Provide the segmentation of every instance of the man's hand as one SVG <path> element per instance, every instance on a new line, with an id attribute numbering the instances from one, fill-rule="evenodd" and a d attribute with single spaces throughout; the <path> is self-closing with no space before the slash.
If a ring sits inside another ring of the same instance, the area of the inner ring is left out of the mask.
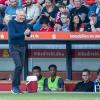
<path id="1" fill-rule="evenodd" d="M 91 26 L 95 24 L 94 21 L 91 20 L 90 23 Z"/>
<path id="2" fill-rule="evenodd" d="M 29 28 L 27 28 L 24 33 L 25 36 L 29 37 L 31 34 L 31 32 Z"/>

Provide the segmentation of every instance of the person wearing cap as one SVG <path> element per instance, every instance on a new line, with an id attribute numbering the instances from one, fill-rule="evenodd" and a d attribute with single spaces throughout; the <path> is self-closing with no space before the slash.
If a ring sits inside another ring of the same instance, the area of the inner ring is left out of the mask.
<path id="1" fill-rule="evenodd" d="M 100 67 L 97 71 L 97 77 L 95 81 L 94 82 L 94 91 L 96 92 L 100 92 Z"/>
<path id="2" fill-rule="evenodd" d="M 62 78 L 56 75 L 57 73 L 57 66 L 55 64 L 51 64 L 51 66 L 50 64 L 48 68 L 50 73 L 50 77 L 48 77 L 45 81 L 45 91 L 60 91 L 58 92 L 63 91 L 64 91 L 64 82 Z"/>
<path id="3" fill-rule="evenodd" d="M 84 31 L 89 32 L 100 32 L 100 24 L 97 20 L 97 14 L 95 13 L 91 13 L 89 17 L 90 21 L 88 24 L 87 23 L 84 29 Z"/>
<path id="4" fill-rule="evenodd" d="M 45 77 L 42 76 L 41 72 L 41 68 L 38 66 L 34 66 L 32 69 L 32 74 L 33 76 L 37 76 L 38 80 L 38 92 L 45 90 L 44 89 L 44 83 Z"/>
<path id="5" fill-rule="evenodd" d="M 97 21 L 100 21 L 100 0 L 96 0 L 96 4 L 94 4 L 91 6 L 90 6 L 89 10 L 89 14 L 88 14 L 90 17 L 91 13 L 96 13 L 97 15 Z"/>

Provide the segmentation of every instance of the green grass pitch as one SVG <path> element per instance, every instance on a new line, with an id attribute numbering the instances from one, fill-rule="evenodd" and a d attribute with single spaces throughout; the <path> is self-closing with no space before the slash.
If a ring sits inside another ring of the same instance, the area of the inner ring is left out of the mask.
<path id="1" fill-rule="evenodd" d="M 100 93 L 30 93 L 18 94 L 4 93 L 0 93 L 0 100 L 100 100 Z"/>

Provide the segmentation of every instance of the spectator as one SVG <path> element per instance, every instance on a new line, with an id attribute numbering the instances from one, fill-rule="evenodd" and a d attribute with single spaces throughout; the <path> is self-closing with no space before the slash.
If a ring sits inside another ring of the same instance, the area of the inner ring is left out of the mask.
<path id="1" fill-rule="evenodd" d="M 94 84 L 91 80 L 90 82 L 90 71 L 88 69 L 84 69 L 82 72 L 82 79 L 84 80 L 76 84 L 75 88 L 72 90 L 75 92 L 93 92 L 94 90 Z"/>
<path id="2" fill-rule="evenodd" d="M 40 28 L 39 32 L 53 32 L 55 30 L 49 25 L 50 21 L 49 23 L 49 18 L 45 16 L 43 16 L 40 18 L 41 30 Z"/>
<path id="3" fill-rule="evenodd" d="M 72 17 L 77 14 L 78 15 L 79 15 L 82 21 L 82 22 L 86 23 L 89 22 L 88 15 L 89 10 L 85 5 L 81 5 L 83 4 L 82 0 L 74 0 L 74 4 L 75 6 L 71 11 L 70 13 L 71 17 Z"/>
<path id="4" fill-rule="evenodd" d="M 61 3 L 59 6 L 59 11 L 57 13 L 55 20 L 56 23 L 61 21 L 61 20 L 60 17 L 61 19 L 61 14 L 64 13 L 68 13 L 69 15 L 69 9 L 66 9 L 66 8 L 65 4 Z"/>
<path id="5" fill-rule="evenodd" d="M 89 17 L 90 21 L 88 24 L 86 24 L 84 31 L 89 32 L 100 32 L 100 22 L 97 21 L 97 14 L 95 13 L 91 13 Z"/>
<path id="6" fill-rule="evenodd" d="M 43 14 L 48 17 L 49 17 L 49 20 L 51 23 L 52 28 L 54 25 L 55 18 L 58 11 L 58 8 L 53 4 L 53 0 L 45 0 L 45 6 L 42 10 L 42 14 Z"/>
<path id="7" fill-rule="evenodd" d="M 0 10 L 4 10 L 6 7 L 6 1 L 8 0 L 0 0 Z"/>
<path id="8" fill-rule="evenodd" d="M 44 82 L 45 78 L 42 76 L 41 72 L 41 68 L 38 66 L 34 66 L 32 69 L 32 74 L 33 76 L 37 76 L 38 80 L 38 91 L 43 91 L 44 89 Z"/>
<path id="9" fill-rule="evenodd" d="M 69 9 L 70 12 L 71 10 L 74 6 L 72 2 L 70 1 L 72 0 L 63 0 L 61 1 L 65 4 L 67 9 Z"/>
<path id="10" fill-rule="evenodd" d="M 26 20 L 30 26 L 32 31 L 33 29 L 33 23 L 34 25 L 40 15 L 40 11 L 39 7 L 35 4 L 34 5 L 33 0 L 26 0 L 26 5 L 24 9 L 26 13 Z"/>
<path id="11" fill-rule="evenodd" d="M 41 12 L 42 10 L 45 5 L 45 0 L 37 0 L 37 2 L 36 3 L 40 10 Z"/>
<path id="12" fill-rule="evenodd" d="M 3 10 L 0 10 L 0 30 L 1 32 L 4 27 L 3 22 L 4 14 Z"/>
<path id="13" fill-rule="evenodd" d="M 70 24 L 69 15 L 66 13 L 62 13 L 61 16 L 62 28 L 62 32 L 69 32 L 69 22 Z"/>
<path id="14" fill-rule="evenodd" d="M 71 32 L 83 32 L 84 30 L 84 24 L 82 22 L 80 17 L 78 16 L 80 15 L 75 15 L 71 18 L 70 22 L 69 29 Z"/>
<path id="15" fill-rule="evenodd" d="M 66 13 L 62 13 L 61 16 L 61 22 L 60 23 L 56 23 L 55 26 L 55 30 L 54 28 L 55 32 L 58 32 L 60 31 L 65 32 L 69 32 L 69 15 Z"/>
<path id="16" fill-rule="evenodd" d="M 12 19 L 10 15 L 6 15 L 3 21 L 4 29 L 3 27 L 2 31 L 7 31 L 8 30 L 7 25 L 8 27 L 8 22 Z"/>
<path id="17" fill-rule="evenodd" d="M 25 20 L 25 13 L 23 9 L 19 9 L 17 10 L 16 11 L 16 18 L 13 20 L 9 21 L 8 26 L 8 38 L 9 36 L 8 40 L 9 46 L 9 50 L 10 54 L 14 61 L 15 65 L 15 69 L 13 78 L 12 83 L 12 88 L 11 92 L 17 94 L 17 93 L 21 93 L 19 86 L 20 84 L 20 79 L 23 67 L 24 67 L 25 59 L 25 55 L 26 47 L 24 39 L 25 39 L 25 36 L 29 36 L 30 34 L 30 30 L 27 26 L 27 24 Z"/>
<path id="18" fill-rule="evenodd" d="M 96 4 L 94 4 L 94 5 L 90 7 L 89 13 L 89 17 L 91 13 L 96 13 L 97 15 L 97 21 L 99 21 L 100 23 L 100 0 L 96 0 Z"/>
<path id="19" fill-rule="evenodd" d="M 48 67 L 48 68 L 50 72 L 51 76 L 45 80 L 45 91 L 63 91 L 64 89 L 64 83 L 61 77 L 60 77 L 56 75 L 57 71 L 57 66 L 53 64 Z"/>
<path id="20" fill-rule="evenodd" d="M 100 67 L 97 72 L 97 78 L 94 82 L 94 91 L 96 92 L 100 92 Z"/>
<path id="21" fill-rule="evenodd" d="M 8 15 L 9 15 L 13 18 L 17 17 L 16 16 L 16 10 L 22 8 L 18 6 L 17 0 L 9 0 L 10 4 L 9 7 L 8 5 L 5 11 L 5 16 Z"/>

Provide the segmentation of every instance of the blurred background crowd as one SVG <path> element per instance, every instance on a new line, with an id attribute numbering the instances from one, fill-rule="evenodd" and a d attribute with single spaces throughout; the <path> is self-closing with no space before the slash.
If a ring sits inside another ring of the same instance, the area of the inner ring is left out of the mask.
<path id="1" fill-rule="evenodd" d="M 15 18 L 16 14 L 16 10 L 22 8 L 23 8 L 26 14 L 26 20 L 32 31 L 47 32 L 84 32 L 99 32 L 100 30 L 100 0 L 0 0 L 0 31 L 7 31 L 7 25 L 9 21 L 10 20 Z"/>

